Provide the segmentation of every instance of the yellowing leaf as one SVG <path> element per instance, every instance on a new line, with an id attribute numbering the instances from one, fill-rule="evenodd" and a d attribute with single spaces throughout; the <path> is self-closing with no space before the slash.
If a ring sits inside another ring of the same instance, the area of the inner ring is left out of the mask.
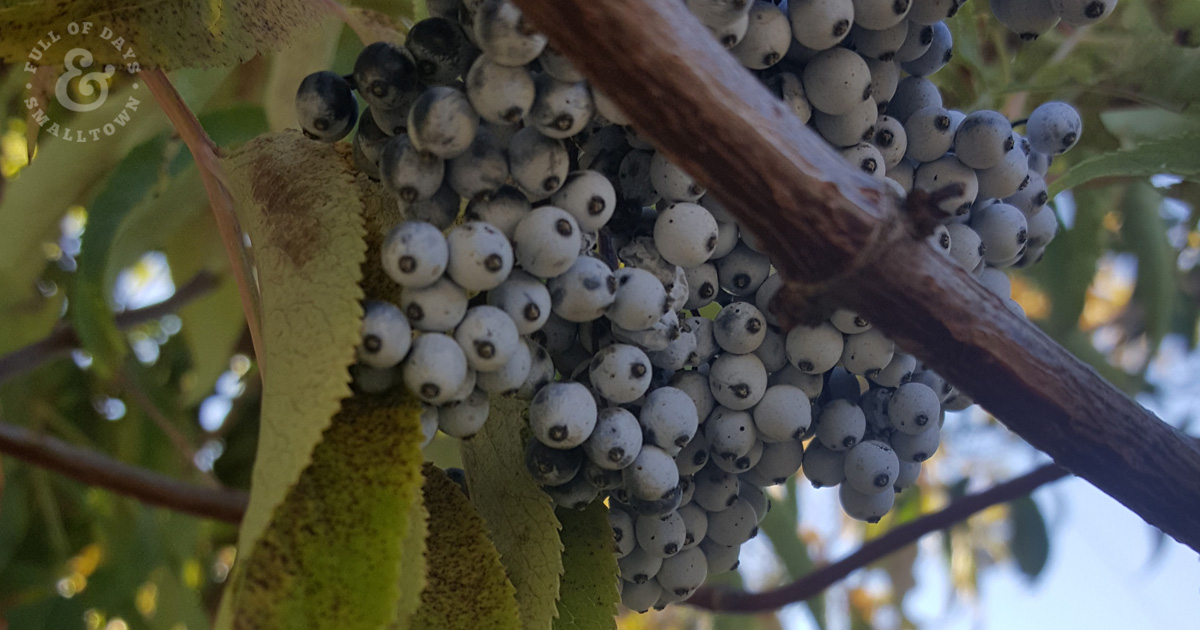
<path id="1" fill-rule="evenodd" d="M 532 479 L 524 467 L 525 419 L 528 402 L 502 397 L 492 403 L 489 418 L 483 429 L 472 438 L 463 441 L 461 449 L 472 503 L 479 509 L 514 586 L 521 615 L 521 627 L 526 630 L 548 630 L 556 613 L 560 577 L 563 571 L 562 546 L 558 533 L 559 523 L 549 498 Z"/>
<path id="2" fill-rule="evenodd" d="M 414 505 L 421 501 L 421 464 L 419 406 L 404 393 L 379 397 L 356 396 L 347 400 L 313 452 L 312 462 L 274 513 L 270 525 L 242 563 L 240 589 L 234 593 L 232 628 L 236 630 L 288 630 L 298 628 L 336 628 L 340 630 L 379 630 L 396 618 L 399 583 L 410 580 L 410 567 L 403 566 Z"/>
<path id="3" fill-rule="evenodd" d="M 358 283 L 364 250 L 362 211 L 347 150 L 306 139 L 297 131 L 262 136 L 223 162 L 241 228 L 249 235 L 261 299 L 263 392 L 260 433 L 249 506 L 240 531 L 238 557 L 247 558 L 277 506 L 298 479 L 342 399 L 350 395 L 347 366 L 353 362 L 360 333 L 361 293 Z"/>
<path id="4" fill-rule="evenodd" d="M 412 627 L 412 617 L 420 605 L 421 597 L 426 585 L 428 561 L 426 555 L 426 543 L 429 531 L 429 513 L 423 501 L 415 501 L 410 510 L 409 518 L 410 528 L 402 543 L 401 564 L 402 570 L 400 580 L 397 585 L 398 597 L 395 614 L 389 630 L 407 630 Z"/>
<path id="5" fill-rule="evenodd" d="M 582 511 L 561 509 L 556 512 L 562 524 L 561 539 L 564 547 L 563 562 L 565 570 L 561 583 L 561 590 L 557 608 L 558 616 L 554 624 L 555 630 L 614 630 L 616 626 L 617 603 L 619 599 L 617 562 L 613 550 L 612 530 L 608 520 L 608 508 L 598 500 Z"/>
<path id="6" fill-rule="evenodd" d="M 186 0 L 171 2 L 147 0 L 52 0 L 44 2 L 21 4 L 0 9 L 0 22 L 5 25 L 5 36 L 0 42 L 0 60 L 14 64 L 62 65 L 64 53 L 74 47 L 84 48 L 93 54 L 97 65 L 112 64 L 126 66 L 136 62 L 142 67 L 176 68 L 185 67 L 207 67 L 236 64 L 283 44 L 296 29 L 313 24 L 324 12 L 321 3 L 310 0 Z M 45 42 L 48 47 L 43 53 L 38 41 Z M 85 34 L 82 24 L 91 24 Z"/>
<path id="7" fill-rule="evenodd" d="M 457 484 L 448 478 L 443 471 L 429 464 L 425 468 L 424 500 L 429 513 L 427 551 L 428 583 L 421 597 L 421 604 L 412 621 L 412 627 L 427 630 L 456 630 L 473 627 L 500 630 L 521 628 L 513 586 L 506 576 L 496 548 L 488 538 L 483 520 Z"/>

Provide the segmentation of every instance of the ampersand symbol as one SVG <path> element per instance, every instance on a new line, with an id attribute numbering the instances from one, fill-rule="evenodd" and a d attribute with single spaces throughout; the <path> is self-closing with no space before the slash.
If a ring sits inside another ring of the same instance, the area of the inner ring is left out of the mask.
<path id="1" fill-rule="evenodd" d="M 107 99 L 108 91 L 108 81 L 115 72 L 115 67 L 111 65 L 106 66 L 103 71 L 94 71 L 84 74 L 80 68 L 89 68 L 93 62 L 93 56 L 88 50 L 81 48 L 73 48 L 64 55 L 64 74 L 58 78 L 55 88 L 56 99 L 67 109 L 77 112 L 85 112 L 92 111 L 102 106 Z M 79 93 L 87 98 L 98 92 L 98 96 L 89 103 L 81 103 L 73 99 L 69 90 L 71 81 L 79 77 Z M 80 67 L 75 66 L 77 60 Z"/>

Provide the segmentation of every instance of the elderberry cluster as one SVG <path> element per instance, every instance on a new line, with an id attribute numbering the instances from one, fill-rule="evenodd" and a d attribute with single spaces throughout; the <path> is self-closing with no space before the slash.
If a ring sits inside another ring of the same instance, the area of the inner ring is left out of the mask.
<path id="1" fill-rule="evenodd" d="M 641 611 L 688 599 L 709 574 L 736 569 L 740 546 L 752 537 L 770 505 L 763 488 L 784 482 L 802 469 L 816 487 L 837 487 L 844 511 L 858 520 L 879 521 L 938 448 L 944 413 L 970 406 L 971 400 L 855 313 L 841 308 L 820 325 L 785 327 L 771 303 L 783 284 L 765 250 L 705 188 L 628 126 L 631 121 L 534 30 L 510 0 L 430 0 L 431 17 L 414 24 L 403 45 L 383 42 L 364 47 L 349 76 L 320 71 L 303 80 L 295 100 L 301 128 L 312 139 L 333 143 L 351 134 L 357 167 L 391 193 L 406 219 L 383 236 L 378 263 L 399 288 L 396 301 L 367 300 L 353 386 L 368 393 L 403 386 L 425 403 L 421 419 L 427 442 L 438 431 L 468 439 L 485 426 L 491 397 L 512 396 L 530 400 L 525 466 L 559 506 L 580 508 L 598 499 L 608 500 L 626 607 Z M 725 47 L 796 114 L 860 169 L 883 180 L 901 197 L 914 190 L 935 193 L 944 218 L 929 241 L 1018 311 L 1003 268 L 1037 262 L 1058 228 L 1043 178 L 1052 158 L 1075 145 L 1083 125 L 1067 103 L 1049 102 L 1034 109 L 1021 133 L 998 111 L 966 113 L 944 108 L 940 91 L 926 78 L 949 62 L 953 42 L 946 24 L 962 0 L 687 0 L 687 6 Z M 1076 25 L 1108 15 L 1115 2 L 990 0 L 1000 21 L 1026 35 L 1041 33 L 1061 19 Z"/>

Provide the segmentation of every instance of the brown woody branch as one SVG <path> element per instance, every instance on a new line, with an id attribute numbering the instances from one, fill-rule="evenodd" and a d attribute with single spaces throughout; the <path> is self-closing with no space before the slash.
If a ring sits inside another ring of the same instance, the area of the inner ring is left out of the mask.
<path id="1" fill-rule="evenodd" d="M 915 542 L 926 534 L 946 529 L 992 506 L 1010 501 L 1026 495 L 1039 487 L 1066 477 L 1069 472 L 1054 464 L 1047 464 L 1027 474 L 978 493 L 964 496 L 942 510 L 899 526 L 882 536 L 864 544 L 856 551 L 838 562 L 818 568 L 786 585 L 759 593 L 751 593 L 719 586 L 706 586 L 697 591 L 685 604 L 695 607 L 727 613 L 748 613 L 775 610 L 789 604 L 804 601 L 819 594 L 854 571 L 870 564 Z"/>
<path id="2" fill-rule="evenodd" d="M 680 2 L 638 0 L 515 0 L 525 13 L 598 89 L 614 100 L 641 133 L 713 192 L 769 252 L 788 284 L 782 312 L 796 318 L 824 295 L 870 319 L 900 345 L 976 399 L 1027 441 L 1184 544 L 1200 551 L 1200 510 L 1190 508 L 1200 504 L 1200 446 L 1135 403 L 1070 354 L 948 259 L 911 234 L 900 207 L 882 184 L 851 167 L 793 115 L 726 52 Z"/>
<path id="3" fill-rule="evenodd" d="M 99 453 L 71 445 L 55 438 L 39 434 L 19 426 L 0 423 L 0 451 L 30 464 L 55 471 L 82 483 L 134 498 L 142 502 L 202 517 L 234 523 L 239 523 L 248 503 L 248 495 L 242 491 L 204 487 L 178 481 L 147 470 L 119 462 Z"/>
<path id="4" fill-rule="evenodd" d="M 80 341 L 74 329 L 68 325 L 60 322 L 47 337 L 0 357 L 0 384 L 19 374 L 30 371 L 48 361 L 64 356 L 80 346 Z M 114 318 L 117 330 L 125 330 L 175 312 L 183 306 L 215 289 L 219 282 L 217 275 L 201 270 L 167 299 L 157 304 L 116 314 Z"/>

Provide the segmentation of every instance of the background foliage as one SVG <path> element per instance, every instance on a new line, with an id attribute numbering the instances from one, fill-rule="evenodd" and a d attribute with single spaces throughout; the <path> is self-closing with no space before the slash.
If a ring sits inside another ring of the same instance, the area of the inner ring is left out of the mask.
<path id="1" fill-rule="evenodd" d="M 0 371 L 0 421 L 34 429 L 171 477 L 247 490 L 259 439 L 260 413 L 274 405 L 256 369 L 235 286 L 194 161 L 159 110 L 148 99 L 121 134 L 102 142 L 76 145 L 30 126 L 23 103 L 28 77 L 18 64 L 55 7 L 72 16 L 105 15 L 111 2 L 45 4 L 3 2 L 0 83 L 0 357 L 43 338 L 57 325 L 73 325 L 83 348 L 30 370 Z M 1014 275 L 1014 296 L 1048 333 L 1129 393 L 1156 394 L 1148 372 L 1164 339 L 1194 350 L 1200 313 L 1200 151 L 1200 8 L 1190 0 L 1123 2 L 1111 18 L 1090 29 L 1061 28 L 1031 43 L 1021 42 L 994 22 L 980 0 L 952 20 L 956 59 L 937 76 L 950 108 L 994 108 L 1017 120 L 1042 101 L 1064 99 L 1080 108 L 1086 130 L 1079 147 L 1052 165 L 1053 190 L 1075 189 L 1054 202 L 1063 226 L 1042 264 Z M 238 552 L 236 528 L 139 504 L 0 456 L 0 628 L 208 628 Z M 361 45 L 358 34 L 312 2 L 247 3 L 225 0 L 164 21 L 149 2 L 123 18 L 145 64 L 162 66 L 218 147 L 235 152 L 260 134 L 292 127 L 292 96 L 301 77 L 320 68 L 348 72 Z M 771 558 L 725 580 L 762 588 L 794 579 L 853 541 L 873 538 L 976 487 L 1010 476 L 1024 459 L 996 455 L 1024 448 L 996 423 L 980 415 L 956 428 L 918 487 L 877 527 L 842 522 L 819 530 L 797 526 L 801 505 L 793 482 L 777 495 L 762 529 Z M 495 540 L 508 574 L 490 587 L 516 589 L 521 620 L 558 618 L 558 627 L 584 629 L 605 567 L 583 543 L 594 539 L 597 516 L 559 515 L 532 494 L 520 514 L 473 496 L 488 529 L 533 529 L 534 541 Z M 971 594 L 979 571 L 991 563 L 1011 561 L 1035 579 L 1054 543 L 1036 503 L 1027 499 L 982 514 L 943 536 L 944 557 L 960 594 Z M 829 609 L 820 597 L 807 604 L 819 625 L 836 617 L 862 628 L 914 586 L 912 549 L 881 563 L 888 578 L 883 594 L 854 586 L 847 601 Z M 202 271 L 216 274 L 218 285 L 171 316 L 119 331 L 111 314 L 158 301 Z M 276 169 L 283 185 L 319 180 L 332 205 L 358 199 L 353 180 L 318 174 L 336 168 L 338 156 L 300 156 L 283 150 L 294 163 Z M 459 454 L 455 443 L 439 439 L 425 455 L 442 467 L 474 462 L 504 484 L 506 461 L 483 442 Z M 416 14 L 409 2 L 379 0 L 346 14 L 362 31 L 403 20 Z M 629 629 L 704 622 L 720 627 L 748 627 L 679 607 L 655 615 L 621 618 Z M 524 573 L 513 558 L 535 563 L 538 554 L 567 565 L 557 605 L 534 569 Z M 472 545 L 470 530 L 428 539 L 430 562 L 448 547 Z M 426 485 L 424 503 L 464 509 L 442 484 Z M 281 481 L 281 495 L 309 461 L 302 444 Z M 447 615 L 432 590 L 418 615 Z M 299 372 L 322 365 L 299 350 L 291 367 Z M 314 444 L 335 407 L 308 427 Z M 112 85 L 119 98 L 134 93 L 128 76 Z M 754 620 L 762 628 L 779 627 L 772 614 Z M 319 373 L 316 382 L 332 387 L 345 381 Z M 313 393 L 330 407 L 338 392 Z"/>

